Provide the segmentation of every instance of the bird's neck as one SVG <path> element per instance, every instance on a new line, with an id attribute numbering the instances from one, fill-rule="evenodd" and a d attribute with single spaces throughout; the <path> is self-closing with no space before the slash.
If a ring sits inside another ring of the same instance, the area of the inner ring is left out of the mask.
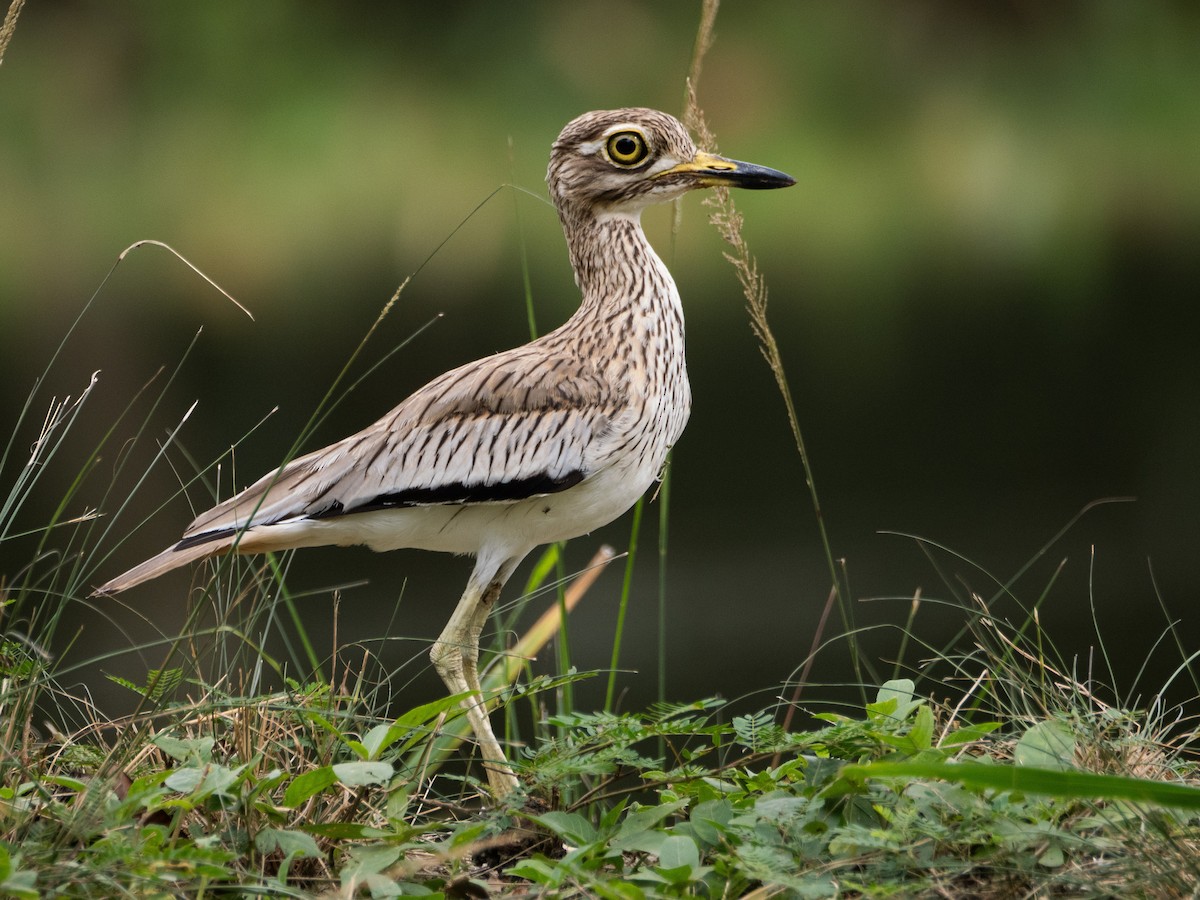
<path id="1" fill-rule="evenodd" d="M 583 296 L 580 314 L 607 317 L 627 315 L 635 317 L 668 315 L 683 327 L 677 290 L 668 270 L 651 246 L 642 229 L 639 215 L 621 214 L 575 218 L 563 215 L 563 223 L 576 280 Z"/>
<path id="2" fill-rule="evenodd" d="M 669 271 L 651 247 L 636 216 L 608 216 L 572 221 L 567 215 L 562 216 L 576 278 L 583 295 L 581 307 L 557 333 L 570 336 L 573 344 L 595 347 L 590 364 L 610 382 L 614 395 L 630 406 L 632 418 L 626 425 L 634 433 L 640 428 L 646 430 L 647 464 L 656 473 L 687 421 L 691 400 L 685 360 L 683 309 L 678 292 Z"/>

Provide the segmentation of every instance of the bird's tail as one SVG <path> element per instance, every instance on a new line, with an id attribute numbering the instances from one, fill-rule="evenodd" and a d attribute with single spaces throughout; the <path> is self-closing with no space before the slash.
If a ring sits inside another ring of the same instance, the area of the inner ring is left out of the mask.
<path id="1" fill-rule="evenodd" d="M 182 546 L 178 544 L 165 550 L 96 588 L 91 596 L 113 595 L 155 578 L 169 571 L 192 562 L 229 552 L 236 532 L 226 537 L 202 543 Z"/>

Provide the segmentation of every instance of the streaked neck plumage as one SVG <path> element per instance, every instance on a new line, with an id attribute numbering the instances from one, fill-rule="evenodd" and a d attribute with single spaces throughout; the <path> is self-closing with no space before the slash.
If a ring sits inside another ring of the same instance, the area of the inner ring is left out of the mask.
<path id="1" fill-rule="evenodd" d="M 684 347 L 685 330 L 682 305 L 674 280 L 648 241 L 641 226 L 640 211 L 596 214 L 594 209 L 577 209 L 566 203 L 559 208 L 577 284 L 582 292 L 582 305 L 563 328 L 588 332 L 585 342 L 607 343 L 608 347 L 593 355 L 599 364 L 606 366 L 615 384 L 632 395 L 652 400 L 647 411 L 661 417 L 663 452 L 679 437 L 690 413 L 691 395 L 687 376 Z"/>
<path id="2" fill-rule="evenodd" d="M 611 213 L 577 209 L 564 204 L 559 210 L 576 282 L 583 296 L 581 309 L 604 318 L 621 314 L 664 316 L 670 326 L 677 327 L 682 348 L 683 322 L 682 310 L 674 280 L 646 237 L 640 222 L 640 211 Z"/>

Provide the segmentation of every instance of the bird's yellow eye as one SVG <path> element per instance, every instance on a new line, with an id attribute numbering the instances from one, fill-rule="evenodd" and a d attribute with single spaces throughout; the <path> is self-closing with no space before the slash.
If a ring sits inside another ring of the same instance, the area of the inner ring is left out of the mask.
<path id="1" fill-rule="evenodd" d="M 633 131 L 622 131 L 609 136 L 606 146 L 607 155 L 614 164 L 623 167 L 634 167 L 642 163 L 648 156 L 648 148 L 645 138 L 641 133 Z"/>

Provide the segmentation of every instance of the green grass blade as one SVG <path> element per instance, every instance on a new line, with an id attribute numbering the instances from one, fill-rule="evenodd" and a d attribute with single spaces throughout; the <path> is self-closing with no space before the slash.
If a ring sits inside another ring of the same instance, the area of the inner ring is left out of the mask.
<path id="1" fill-rule="evenodd" d="M 631 589 L 632 574 L 636 556 L 641 520 L 645 501 L 644 497 L 639 499 L 634 509 L 617 621 L 614 636 L 609 675 L 606 691 L 605 710 L 609 712 L 613 710 L 617 674 L 625 621 Z"/>
<path id="2" fill-rule="evenodd" d="M 847 765 L 841 771 L 841 778 L 852 781 L 871 779 L 924 779 L 950 781 L 972 788 L 1000 790 L 1052 796 L 1062 799 L 1118 800 L 1200 811 L 1200 788 L 1185 784 L 1071 770 L 1059 770 L 1026 766 L 967 763 L 878 762 L 864 765 Z"/>

